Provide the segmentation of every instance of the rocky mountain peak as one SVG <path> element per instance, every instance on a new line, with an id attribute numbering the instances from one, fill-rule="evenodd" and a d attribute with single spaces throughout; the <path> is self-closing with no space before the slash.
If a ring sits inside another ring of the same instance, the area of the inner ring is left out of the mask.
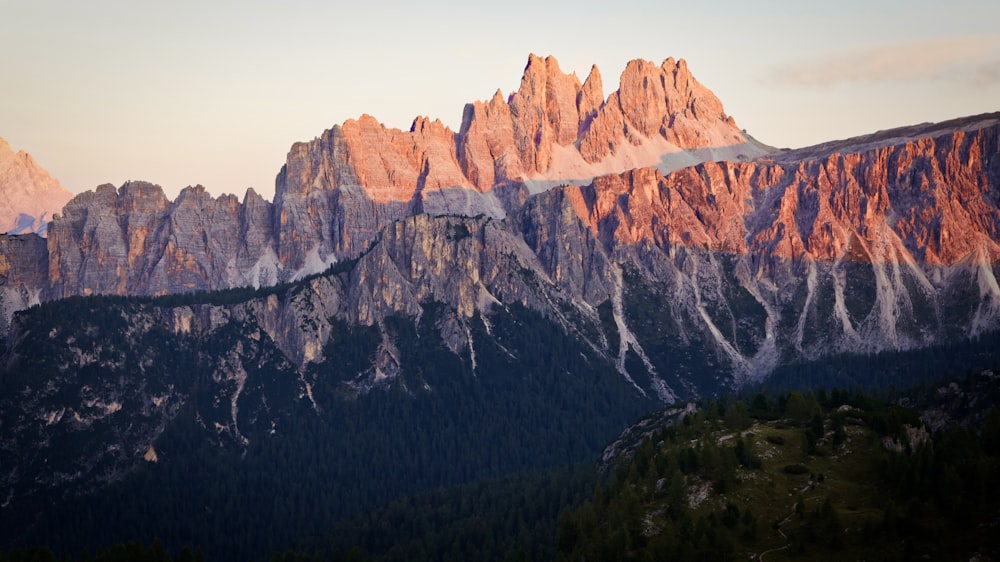
<path id="1" fill-rule="evenodd" d="M 35 232 L 45 236 L 48 222 L 73 195 L 38 164 L 31 155 L 23 151 L 14 152 L 7 141 L 0 137 L 0 232 L 20 233 Z"/>
<path id="2" fill-rule="evenodd" d="M 580 121 L 577 105 L 577 97 L 581 89 L 581 84 L 575 74 L 565 74 L 560 69 L 557 61 L 552 55 L 543 60 L 531 54 L 519 88 L 510 98 L 509 105 L 513 120 L 518 152 L 522 162 L 530 170 L 543 173 L 548 170 L 551 160 L 551 148 L 553 144 L 568 145 L 577 139 Z"/>
<path id="3" fill-rule="evenodd" d="M 417 116 L 408 131 L 387 127 L 367 113 L 333 127 L 311 141 L 293 145 L 276 180 L 274 205 L 248 191 L 242 204 L 233 196 L 213 198 L 200 185 L 185 189 L 175 201 L 169 201 L 157 185 L 141 182 L 101 186 L 72 200 L 54 228 L 58 235 L 49 243 L 50 296 L 94 293 L 154 294 L 272 283 L 323 271 L 336 261 L 364 253 L 387 224 L 417 214 L 504 217 L 519 210 L 530 195 L 564 184 L 586 185 L 595 177 L 651 166 L 663 172 L 715 159 L 749 159 L 760 153 L 724 115 L 716 97 L 693 79 L 685 64 L 668 59 L 660 67 L 648 61 L 632 61 L 623 72 L 619 89 L 605 100 L 601 73 L 594 65 L 583 84 L 575 73 L 563 73 L 555 57 L 530 54 L 518 89 L 506 98 L 498 89 L 490 99 L 467 104 L 457 134 L 435 118 Z M 647 216 L 633 205 L 629 216 Z"/>
<path id="4" fill-rule="evenodd" d="M 427 117 L 416 117 L 408 132 L 386 127 L 368 114 L 334 127 L 312 142 L 294 145 L 277 180 L 275 202 L 278 211 L 279 257 L 292 271 L 305 267 L 309 251 L 317 251 L 316 266 L 363 252 L 379 228 L 397 219 L 417 213 L 502 217 L 519 208 L 527 196 L 564 183 L 587 183 L 594 177 L 652 165 L 664 172 L 708 160 L 752 158 L 766 151 L 751 143 L 723 112 L 719 100 L 692 77 L 685 63 L 667 59 L 661 67 L 647 61 L 632 61 L 623 73 L 619 91 L 604 99 L 602 76 L 595 65 L 585 81 L 562 71 L 555 57 L 530 54 L 518 88 L 505 99 L 500 89 L 488 100 L 466 104 L 458 133 Z"/>
<path id="5" fill-rule="evenodd" d="M 577 97 L 577 106 L 581 121 L 580 128 L 580 134 L 582 135 L 604 102 L 603 87 L 602 77 L 597 66 L 593 65 Z"/>
<path id="6" fill-rule="evenodd" d="M 765 374 L 789 358 L 922 347 L 959 335 L 979 335 L 1000 326 L 1000 198 L 1000 120 L 994 114 L 762 156 L 725 114 L 718 99 L 692 77 L 684 61 L 632 61 L 622 72 L 619 89 L 603 99 L 600 71 L 594 66 L 584 82 L 561 71 L 555 59 L 531 56 L 518 91 L 467 104 L 457 134 L 437 120 L 418 116 L 407 131 L 386 127 L 368 114 L 334 127 L 312 141 L 293 145 L 279 177 L 273 206 L 250 189 L 241 203 L 232 195 L 214 198 L 201 186 L 188 187 L 172 202 L 158 186 L 142 182 L 100 186 L 69 201 L 47 240 L 10 237 L 0 247 L 0 320 L 37 301 L 82 294 L 159 294 L 266 285 L 298 280 L 350 259 L 315 281 L 330 286 L 325 299 L 260 324 L 297 366 L 319 358 L 329 332 L 314 329 L 334 315 L 348 322 L 375 326 L 391 315 L 419 316 L 425 302 L 444 303 L 456 312 L 444 328 L 450 350 L 472 346 L 468 320 L 514 303 L 553 318 L 568 331 L 585 334 L 635 386 L 668 401 L 687 384 L 665 342 L 698 350 L 687 374 L 730 371 L 736 383 Z M 31 269 L 47 252 L 48 269 Z M 299 315 L 315 312 L 319 321 L 304 323 Z M 649 309 L 668 310 L 669 317 L 653 318 Z"/>
<path id="7" fill-rule="evenodd" d="M 724 113 L 721 101 L 708 89 L 699 83 L 690 72 L 685 61 L 668 58 L 659 67 L 650 61 L 634 60 L 627 65 L 621 76 L 617 100 L 625 121 L 647 138 L 662 138 L 680 147 L 695 148 L 726 146 L 746 142 L 746 137 L 733 130 L 736 124 Z"/>

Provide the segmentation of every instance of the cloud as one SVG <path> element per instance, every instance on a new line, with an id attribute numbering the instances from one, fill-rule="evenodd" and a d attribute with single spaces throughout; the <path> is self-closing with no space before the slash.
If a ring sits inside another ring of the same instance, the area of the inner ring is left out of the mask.
<path id="1" fill-rule="evenodd" d="M 771 77 L 776 83 L 800 86 L 821 87 L 844 83 L 875 83 L 928 81 L 952 79 L 958 74 L 964 74 L 964 79 L 984 84 L 1000 80 L 1000 61 L 997 57 L 998 43 L 995 38 L 968 38 L 938 39 L 862 47 L 790 62 L 775 69 Z"/>
<path id="2" fill-rule="evenodd" d="M 995 59 L 980 65 L 976 70 L 975 85 L 982 87 L 990 86 L 1000 82 L 1000 59 Z"/>

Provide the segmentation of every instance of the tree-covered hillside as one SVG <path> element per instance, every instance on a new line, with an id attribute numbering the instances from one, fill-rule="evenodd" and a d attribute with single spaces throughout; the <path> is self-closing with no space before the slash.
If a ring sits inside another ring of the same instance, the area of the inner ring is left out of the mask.
<path id="1" fill-rule="evenodd" d="M 1 383 L 9 400 L 26 388 L 40 388 L 37 406 L 5 405 L 4 427 L 24 427 L 24 440 L 44 443 L 52 434 L 74 448 L 15 468 L 33 467 L 42 476 L 51 462 L 63 463 L 53 486 L 13 499 L 0 512 L 0 549 L 46 545 L 68 556 L 138 540 L 150 545 L 157 538 L 173 548 L 200 547 L 211 560 L 259 560 L 290 547 L 296 539 L 321 533 L 342 519 L 404 496 L 429 490 L 586 463 L 630 421 L 655 407 L 605 360 L 545 318 L 522 307 L 513 307 L 487 320 L 473 319 L 475 367 L 469 352 L 457 354 L 445 347 L 438 330 L 444 308 L 428 302 L 419 321 L 391 316 L 380 326 L 360 327 L 338 324 L 322 363 L 309 368 L 310 396 L 295 398 L 299 379 L 286 363 L 278 360 L 263 336 L 250 348 L 252 326 L 218 331 L 208 340 L 151 334 L 142 340 L 143 353 L 117 363 L 130 335 L 123 315 L 145 315 L 150 304 L 116 299 L 78 299 L 44 306 L 37 323 L 59 331 L 75 329 L 49 312 L 78 307 L 68 318 L 84 317 L 98 329 L 73 335 L 74 346 L 106 355 L 107 361 L 67 379 L 58 366 L 73 352 L 40 339 L 32 357 L 11 358 Z M 80 470 L 73 452 L 114 447 L 134 429 L 120 413 L 149 407 L 162 394 L 178 406 L 173 416 L 135 418 L 136 423 L 167 424 L 152 444 L 156 461 L 137 452 L 135 469 L 105 481 L 85 480 L 87 487 L 60 479 L 63 471 Z M 361 393 L 350 383 L 382 352 L 383 331 L 389 333 L 401 370 L 392 382 Z M 106 389 L 94 407 L 95 433 L 67 414 L 51 425 L 28 423 L 96 389 Z M 215 376 L 218 359 L 240 344 L 245 352 L 238 365 L 245 374 L 239 403 L 213 390 L 230 383 Z M 0 462 L 5 471 L 15 469 L 12 455 Z M 106 327 L 116 335 L 104 341 L 96 336 Z M 59 392 L 44 393 L 46 383 Z"/>
<path id="2" fill-rule="evenodd" d="M 931 434 L 915 409 L 896 406 L 861 394 L 838 391 L 810 393 L 791 392 L 772 396 L 758 394 L 749 401 L 716 402 L 678 424 L 656 428 L 613 465 L 613 481 L 580 507 L 564 515 L 559 523 L 558 560 L 661 560 L 908 559 L 967 560 L 977 554 L 995 557 L 1000 551 L 998 524 L 1000 497 L 993 478 L 1000 472 L 1000 412 L 993 406 L 978 427 L 959 426 Z"/>

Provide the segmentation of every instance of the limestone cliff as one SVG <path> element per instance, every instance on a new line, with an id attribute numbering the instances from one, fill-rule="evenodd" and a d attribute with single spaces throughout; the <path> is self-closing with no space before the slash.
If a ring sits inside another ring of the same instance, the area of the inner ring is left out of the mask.
<path id="1" fill-rule="evenodd" d="M 767 260 L 838 262 L 843 260 L 940 266 L 964 262 L 995 263 L 1000 257 L 1000 200 L 995 193 L 1000 176 L 1000 123 L 995 116 L 980 116 L 971 130 L 942 124 L 936 136 L 897 138 L 893 143 L 802 158 L 806 151 L 780 153 L 751 162 L 708 162 L 664 175 L 650 167 L 598 178 L 589 186 L 565 188 L 577 216 L 607 244 L 631 245 L 650 240 L 662 247 L 692 246 L 718 252 L 755 255 Z"/>
<path id="2" fill-rule="evenodd" d="M 169 201 L 159 186 L 142 182 L 128 182 L 118 189 L 108 184 L 80 195 L 66 205 L 63 216 L 53 224 L 48 238 L 50 297 L 57 298 L 81 294 L 157 295 L 244 286 L 272 285 L 278 282 L 278 269 L 271 218 L 271 205 L 252 190 L 248 191 L 242 203 L 232 194 L 213 199 L 201 186 L 185 188 L 175 201 Z"/>
<path id="3" fill-rule="evenodd" d="M 48 288 L 46 240 L 34 234 L 16 236 L 0 235 L 0 336 L 6 335 L 13 313 L 40 302 L 44 291 Z"/>

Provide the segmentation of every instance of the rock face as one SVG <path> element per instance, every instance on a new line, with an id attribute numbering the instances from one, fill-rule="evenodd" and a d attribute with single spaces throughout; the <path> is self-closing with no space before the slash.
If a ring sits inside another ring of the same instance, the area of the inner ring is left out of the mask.
<path id="1" fill-rule="evenodd" d="M 365 251 L 383 227 L 402 218 L 419 214 L 503 217 L 520 208 L 530 194 L 561 183 L 588 181 L 596 175 L 622 172 L 644 164 L 664 171 L 713 158 L 749 158 L 765 151 L 750 142 L 723 113 L 720 101 L 692 77 L 683 61 L 666 60 L 661 66 L 634 60 L 623 73 L 620 90 L 603 100 L 601 75 L 595 66 L 582 86 L 576 76 L 562 73 L 555 59 L 530 56 L 519 89 L 505 100 L 499 91 L 490 101 L 467 105 L 459 133 L 454 133 L 439 122 L 417 117 L 409 132 L 386 128 L 369 115 L 332 128 L 313 141 L 294 145 L 277 179 L 273 207 L 250 191 L 242 204 L 230 196 L 212 200 L 200 187 L 186 189 L 175 202 L 167 201 L 158 187 L 134 181 L 117 190 L 107 185 L 76 197 L 53 227 L 50 249 L 51 298 L 82 294 L 130 294 L 149 295 L 271 284 L 322 271 L 338 260 L 353 258 Z"/>
<path id="2" fill-rule="evenodd" d="M 130 182 L 118 189 L 108 184 L 75 197 L 65 208 L 64 215 L 53 223 L 49 238 L 49 297 L 58 298 L 80 294 L 158 295 L 242 286 L 272 285 L 279 281 L 271 217 L 271 204 L 249 189 L 242 203 L 231 195 L 213 198 L 200 186 L 187 188 L 171 203 L 158 186 L 142 182 Z"/>
<path id="3" fill-rule="evenodd" d="M 692 77 L 684 61 L 667 60 L 660 66 L 644 61 L 632 61 L 622 74 L 620 89 L 604 100 L 600 73 L 595 66 L 583 85 L 575 75 L 562 73 L 554 57 L 530 56 L 518 90 L 505 99 L 499 90 L 489 101 L 467 104 L 457 135 L 436 121 L 418 117 L 408 132 L 385 128 L 368 115 L 329 130 L 318 139 L 294 145 L 277 181 L 275 205 L 279 220 L 279 255 L 284 266 L 294 270 L 305 267 L 314 249 L 320 263 L 359 254 L 383 225 L 416 213 L 503 216 L 521 206 L 528 193 L 571 182 L 589 182 L 593 177 L 650 165 L 666 171 L 712 159 L 750 159 L 768 151 L 749 140 L 723 112 L 721 101 Z"/>
<path id="4" fill-rule="evenodd" d="M 37 163 L 31 155 L 21 151 L 15 153 L 4 139 L 0 138 L 0 233 L 20 234 L 33 232 L 45 236 L 48 223 L 73 196 L 42 168 Z"/>
<path id="5" fill-rule="evenodd" d="M 39 303 L 48 285 L 46 240 L 35 234 L 16 236 L 0 235 L 0 336 L 7 333 L 14 312 Z"/>
<path id="6" fill-rule="evenodd" d="M 587 187 L 569 186 L 537 198 L 537 205 L 556 197 L 559 204 L 535 215 L 549 217 L 572 214 L 620 264 L 635 258 L 641 266 L 636 268 L 649 282 L 673 287 L 673 308 L 689 300 L 688 319 L 703 327 L 735 366 L 743 365 L 749 374 L 767 372 L 773 364 L 795 357 L 819 357 L 833 350 L 862 353 L 920 347 L 951 333 L 977 334 L 1000 326 L 1000 293 L 997 282 L 1000 260 L 1000 209 L 997 196 L 1000 127 L 995 116 L 985 116 L 970 130 L 962 123 L 943 124 L 936 136 L 899 140 L 852 154 L 829 153 L 804 161 L 795 152 L 749 163 L 706 163 L 664 175 L 650 168 L 599 178 Z M 600 286 L 581 273 L 588 252 L 563 241 L 572 230 L 565 227 L 548 243 L 546 270 L 568 290 L 586 295 L 584 287 Z"/>
<path id="7" fill-rule="evenodd" d="M 997 197 L 1000 125 L 993 115 L 916 132 L 896 131 L 891 142 L 861 142 L 861 151 L 820 150 L 789 152 L 750 162 L 710 162 L 664 174 L 652 167 L 603 176 L 588 184 L 560 186 L 533 196 L 505 218 L 413 215 L 399 202 L 400 218 L 376 231 L 373 223 L 362 253 L 336 266 L 342 273 L 313 279 L 287 300 L 271 295 L 238 315 L 250 314 L 290 361 L 302 369 L 321 360 L 335 321 L 372 326 L 395 314 L 419 318 L 427 302 L 443 302 L 453 313 L 440 335 L 456 353 L 469 348 L 469 319 L 515 303 L 540 312 L 606 355 L 643 392 L 664 401 L 709 390 L 691 382 L 708 369 L 728 373 L 726 386 L 761 377 L 783 362 L 841 352 L 865 353 L 922 347 L 958 336 L 974 335 L 1000 327 L 1000 209 Z M 285 274 L 280 255 L 263 268 L 258 257 L 281 245 L 266 227 L 268 206 L 249 194 L 243 205 L 230 198 L 213 199 L 195 187 L 170 204 L 153 185 L 130 184 L 117 191 L 107 186 L 88 196 L 101 199 L 104 212 L 79 213 L 73 203 L 57 226 L 79 224 L 74 234 L 52 229 L 50 278 L 97 292 L 144 294 L 152 281 L 172 292 L 188 291 L 206 277 L 219 286 L 239 284 L 222 272 L 256 270 L 260 286 Z M 696 364 L 675 363 L 664 349 L 705 349 Z M 97 250 L 85 258 L 61 247 L 62 241 L 85 239 Z M 69 276 L 107 268 L 130 272 L 122 277 Z M 227 221 L 239 228 L 218 228 Z"/>
<path id="8" fill-rule="evenodd" d="M 936 137 L 896 138 L 896 142 L 849 153 L 833 152 L 802 160 L 803 152 L 780 153 L 752 162 L 708 162 L 663 175 L 650 167 L 598 178 L 589 186 L 566 188 L 575 202 L 574 211 L 605 244 L 633 244 L 654 240 L 661 247 L 692 246 L 718 252 L 756 255 L 766 260 L 837 262 L 845 260 L 879 264 L 950 265 L 965 261 L 990 264 L 1000 259 L 1000 213 L 996 188 L 1000 175 L 1000 124 L 995 116 L 981 116 L 975 128 L 954 130 L 959 123 L 942 124 Z"/>
<path id="9" fill-rule="evenodd" d="M 369 325 L 394 312 L 416 317 L 429 299 L 447 303 L 463 318 L 513 301 L 545 313 L 571 331 L 598 321 L 595 311 L 608 304 L 616 332 L 590 342 L 617 357 L 622 375 L 649 380 L 644 389 L 665 399 L 684 392 L 683 376 L 667 381 L 665 361 L 650 350 L 670 341 L 683 348 L 695 341 L 717 353 L 718 364 L 738 382 L 765 375 L 778 364 L 797 358 L 817 358 L 833 352 L 865 353 L 927 346 L 959 334 L 974 335 L 1000 327 L 1000 201 L 997 197 L 1000 127 L 995 116 L 982 116 L 918 131 L 895 130 L 891 142 L 860 142 L 861 152 L 817 151 L 784 153 L 752 162 L 710 162 L 664 174 L 652 167 L 597 178 L 587 186 L 561 186 L 531 197 L 522 208 L 502 219 L 481 218 L 471 222 L 423 215 L 398 221 L 384 229 L 353 269 L 345 314 L 350 321 Z M 660 294 L 666 311 L 657 340 L 634 326 L 644 295 Z M 635 352 L 645 365 L 640 377 L 625 366 L 628 355 Z"/>

